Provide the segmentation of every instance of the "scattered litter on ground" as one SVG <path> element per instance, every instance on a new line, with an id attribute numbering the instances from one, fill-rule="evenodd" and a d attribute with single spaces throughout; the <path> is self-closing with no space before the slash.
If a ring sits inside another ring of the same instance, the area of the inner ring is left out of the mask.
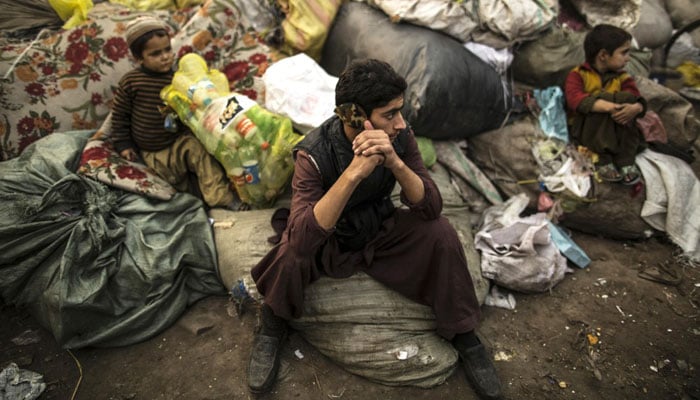
<path id="1" fill-rule="evenodd" d="M 15 345 L 21 346 L 39 343 L 41 339 L 40 338 L 38 330 L 26 330 L 16 337 L 11 340 Z"/>
<path id="2" fill-rule="evenodd" d="M 332 399 L 337 399 L 342 397 L 346 390 L 344 387 L 340 392 L 341 393 L 335 394 L 328 394 L 328 397 Z"/>
<path id="3" fill-rule="evenodd" d="M 497 285 L 493 285 L 490 291 L 487 295 L 484 301 L 484 305 L 498 307 L 506 309 L 511 310 L 515 309 L 516 305 L 516 300 L 513 294 L 506 291 L 501 291 Z"/>
<path id="4" fill-rule="evenodd" d="M 214 221 L 213 226 L 215 228 L 225 229 L 229 229 L 233 227 L 235 225 L 235 221 L 233 220 L 228 220 L 224 221 Z"/>
<path id="5" fill-rule="evenodd" d="M 497 361 L 511 361 L 513 357 L 513 353 L 509 351 L 498 351 L 494 356 L 494 360 Z"/>
<path id="6" fill-rule="evenodd" d="M 0 372 L 0 393 L 3 399 L 13 399 L 32 400 L 36 399 L 42 394 L 46 387 L 42 375 L 32 371 L 21 369 L 14 363 L 10 363 L 7 367 Z"/>

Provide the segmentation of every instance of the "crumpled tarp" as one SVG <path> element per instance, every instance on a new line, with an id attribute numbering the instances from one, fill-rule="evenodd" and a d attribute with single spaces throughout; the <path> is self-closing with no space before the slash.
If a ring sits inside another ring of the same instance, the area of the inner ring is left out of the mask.
<path id="1" fill-rule="evenodd" d="M 700 262 L 700 205 L 700 182 L 688 164 L 678 158 L 648 150 L 646 150 L 636 156 L 636 163 L 642 172 L 647 188 L 647 196 L 641 211 L 641 217 L 650 225 L 656 229 L 667 233 L 674 243 L 678 245 L 690 259 L 696 262 Z"/>
<path id="2" fill-rule="evenodd" d="M 209 295 L 226 293 L 217 276 L 217 260 L 212 231 L 201 201 L 188 194 L 178 193 L 170 201 L 164 202 L 121 191 L 75 174 L 81 152 L 92 130 L 51 134 L 32 144 L 17 158 L 0 163 L 0 294 L 6 303 L 27 307 L 42 325 L 51 331 L 59 344 L 65 348 L 77 348 L 87 346 L 121 346 L 147 339 L 171 325 L 190 303 Z"/>

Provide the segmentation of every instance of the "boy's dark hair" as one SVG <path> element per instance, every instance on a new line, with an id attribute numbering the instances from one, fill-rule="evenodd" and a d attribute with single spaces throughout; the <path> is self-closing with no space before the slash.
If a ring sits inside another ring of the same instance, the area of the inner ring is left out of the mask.
<path id="1" fill-rule="evenodd" d="M 165 37 L 169 36 L 167 31 L 164 29 L 157 29 L 145 33 L 134 40 L 129 47 L 132 54 L 135 58 L 139 60 L 143 59 L 143 52 L 146 44 L 151 38 L 156 37 Z"/>
<path id="2" fill-rule="evenodd" d="M 353 103 L 359 105 L 369 117 L 374 109 L 385 105 L 403 94 L 408 86 L 405 79 L 396 73 L 388 63 L 374 59 L 354 60 L 341 74 L 335 88 L 336 105 L 347 103 Z"/>
<path id="3" fill-rule="evenodd" d="M 601 24 L 594 27 L 586 36 L 584 42 L 584 49 L 586 60 L 590 64 L 594 63 L 597 54 L 602 50 L 604 50 L 610 54 L 613 54 L 615 50 L 623 45 L 632 39 L 631 34 L 623 29 L 607 24 Z"/>

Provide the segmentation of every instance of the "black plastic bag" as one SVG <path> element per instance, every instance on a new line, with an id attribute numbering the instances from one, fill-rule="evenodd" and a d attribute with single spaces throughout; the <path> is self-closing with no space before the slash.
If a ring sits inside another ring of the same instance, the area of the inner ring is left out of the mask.
<path id="1" fill-rule="evenodd" d="M 456 40 L 444 34 L 425 28 L 405 23 L 395 24 L 382 12 L 362 3 L 349 2 L 341 7 L 331 28 L 323 52 L 321 66 L 329 73 L 336 76 L 354 59 L 375 58 L 389 63 L 408 82 L 403 113 L 417 135 L 437 139 L 465 138 L 499 127 L 506 116 L 510 102 L 507 90 L 498 73 L 489 65 L 468 50 Z"/>

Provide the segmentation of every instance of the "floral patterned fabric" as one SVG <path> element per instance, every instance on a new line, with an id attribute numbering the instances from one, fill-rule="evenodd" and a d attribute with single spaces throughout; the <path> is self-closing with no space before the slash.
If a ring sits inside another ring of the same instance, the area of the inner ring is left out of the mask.
<path id="1" fill-rule="evenodd" d="M 104 183 L 130 192 L 137 193 L 162 200 L 170 200 L 176 191 L 170 184 L 161 178 L 151 169 L 140 163 L 128 161 L 118 155 L 109 142 L 101 140 L 90 140 L 82 152 L 78 174 L 89 176 Z"/>
<path id="2" fill-rule="evenodd" d="M 54 132 L 81 129 L 94 129 L 100 126 L 109 113 L 114 90 L 121 76 L 135 66 L 124 37 L 125 28 L 130 20 L 144 14 L 153 15 L 163 20 L 172 32 L 173 46 L 179 57 L 191 51 L 203 56 L 211 68 L 219 69 L 228 77 L 231 88 L 259 102 L 263 96 L 261 75 L 276 58 L 268 46 L 264 44 L 248 22 L 234 0 L 207 0 L 203 6 L 170 11 L 162 10 L 140 12 L 107 2 L 98 3 L 90 12 L 86 23 L 73 29 L 55 31 L 43 30 L 33 41 L 18 41 L 0 32 L 0 161 L 18 156 L 27 145 Z"/>

